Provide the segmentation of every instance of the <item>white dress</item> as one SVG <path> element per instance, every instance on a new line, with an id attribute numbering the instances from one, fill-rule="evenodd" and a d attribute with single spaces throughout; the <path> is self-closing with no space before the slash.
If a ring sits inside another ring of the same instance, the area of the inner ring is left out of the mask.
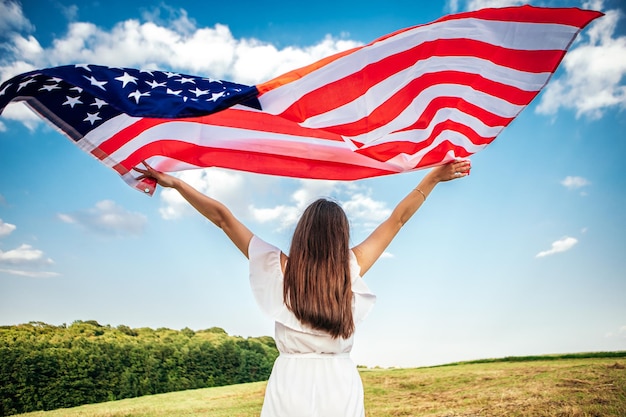
<path id="1" fill-rule="evenodd" d="M 283 302 L 283 277 L 280 260 L 281 250 L 254 236 L 250 242 L 249 251 L 251 288 L 261 310 L 275 320 L 275 341 L 280 354 L 275 363 L 267 385 L 261 417 L 364 417 L 363 388 L 361 378 L 349 354 L 352 348 L 354 335 L 347 339 L 339 338 L 334 339 L 326 333 L 301 324 Z M 353 313 L 355 325 L 364 319 L 374 304 L 376 298 L 359 275 L 360 269 L 354 254 L 350 251 L 350 266 L 353 296 Z"/>

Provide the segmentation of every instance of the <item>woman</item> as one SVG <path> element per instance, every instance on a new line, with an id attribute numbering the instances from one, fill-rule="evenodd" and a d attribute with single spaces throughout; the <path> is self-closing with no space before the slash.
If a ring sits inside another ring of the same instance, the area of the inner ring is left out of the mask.
<path id="1" fill-rule="evenodd" d="M 288 256 L 278 249 L 257 237 L 245 226 L 221 203 L 199 192 L 180 179 L 157 171 L 145 164 L 145 169 L 136 169 L 144 178 L 152 176 L 161 186 L 174 188 L 197 210 L 225 232 L 239 250 L 249 259 L 251 288 L 261 309 L 275 320 L 275 339 L 280 355 L 275 362 L 266 390 L 261 417 L 284 416 L 288 417 L 305 416 L 333 417 L 364 416 L 363 389 L 361 380 L 355 365 L 349 357 L 353 342 L 355 326 L 365 317 L 375 302 L 375 298 L 361 278 L 370 269 L 402 227 L 420 207 L 437 183 L 467 176 L 470 169 L 469 161 L 461 160 L 434 168 L 421 181 L 395 208 L 389 218 L 382 222 L 362 243 L 350 250 L 348 221 L 344 212 L 336 203 L 322 199 L 316 201 L 305 210 L 296 227 Z"/>

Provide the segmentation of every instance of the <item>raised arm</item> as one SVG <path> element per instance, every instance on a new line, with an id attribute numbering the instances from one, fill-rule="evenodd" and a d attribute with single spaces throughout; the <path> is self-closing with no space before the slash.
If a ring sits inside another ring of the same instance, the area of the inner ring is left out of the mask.
<path id="1" fill-rule="evenodd" d="M 465 160 L 454 162 L 433 168 L 423 179 L 395 208 L 389 218 L 384 221 L 361 243 L 353 248 L 356 257 L 361 268 L 361 276 L 363 276 L 379 258 L 403 226 L 421 206 L 438 183 L 467 176 L 470 169 L 470 162 Z"/>
<path id="2" fill-rule="evenodd" d="M 231 211 L 222 203 L 203 194 L 182 180 L 162 172 L 157 171 L 144 162 L 146 169 L 134 168 L 137 172 L 142 173 L 142 178 L 149 177 L 154 178 L 160 186 L 176 189 L 195 209 L 218 227 L 222 229 L 239 250 L 248 258 L 248 247 L 253 235 L 251 231 L 233 215 Z"/>

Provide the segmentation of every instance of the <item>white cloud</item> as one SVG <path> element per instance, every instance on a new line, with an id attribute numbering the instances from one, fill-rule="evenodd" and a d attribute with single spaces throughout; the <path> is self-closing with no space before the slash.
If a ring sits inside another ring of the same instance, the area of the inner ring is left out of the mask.
<path id="1" fill-rule="evenodd" d="M 23 244 L 15 249 L 4 252 L 0 250 L 0 264 L 28 264 L 32 265 L 43 264 L 51 264 L 54 262 L 49 258 L 45 258 L 43 251 L 34 248 L 27 244 Z"/>
<path id="2" fill-rule="evenodd" d="M 29 20 L 23 14 L 20 4 L 14 1 L 6 0 L 0 0 L 0 36 L 10 33 L 14 31 L 33 30 L 33 26 Z"/>
<path id="3" fill-rule="evenodd" d="M 528 3 L 528 0 L 470 0 L 466 2 L 465 10 L 477 10 L 485 8 L 494 8 L 512 6 L 516 6 Z"/>
<path id="4" fill-rule="evenodd" d="M 37 270 L 37 268 L 54 264 L 53 260 L 45 256 L 44 252 L 27 244 L 24 244 L 14 249 L 6 251 L 0 251 L 0 265 L 6 265 L 17 266 L 21 269 L 5 268 L 0 268 L 0 273 L 27 277 L 44 278 L 59 276 L 60 274 L 54 272 Z"/>
<path id="5" fill-rule="evenodd" d="M 173 174 L 180 178 L 202 193 L 221 202 L 231 209 L 237 209 L 247 206 L 246 201 L 245 181 L 244 174 L 235 172 L 218 169 L 196 169 Z M 175 189 L 165 188 L 160 195 L 161 199 L 164 204 L 159 210 L 161 215 L 164 219 L 175 219 L 187 214 L 194 212 L 192 208 L 180 194 Z M 236 214 L 241 215 L 238 211 Z"/>
<path id="6" fill-rule="evenodd" d="M 281 204 L 268 208 L 259 208 L 251 205 L 250 209 L 253 219 L 259 222 L 279 221 L 279 230 L 284 230 L 294 225 L 298 220 L 301 214 L 308 205 L 318 198 L 323 197 L 335 200 L 343 207 L 353 227 L 370 229 L 386 218 L 391 212 L 384 202 L 374 200 L 369 195 L 370 189 L 355 184 L 335 181 L 303 180 L 298 180 L 299 186 L 292 194 L 290 199 L 293 204 Z"/>
<path id="7" fill-rule="evenodd" d="M 454 13 L 458 12 L 459 8 L 459 0 L 447 0 L 446 2 L 445 9 L 452 13 Z"/>
<path id="8" fill-rule="evenodd" d="M 4 222 L 1 218 L 0 221 L 0 237 L 8 236 L 10 234 L 16 229 L 16 226 L 12 224 Z"/>
<path id="9" fill-rule="evenodd" d="M 588 180 L 582 177 L 576 176 L 567 176 L 566 178 L 561 181 L 561 186 L 562 185 L 571 190 L 581 188 L 591 184 Z"/>
<path id="10" fill-rule="evenodd" d="M 388 217 L 391 213 L 391 209 L 388 208 L 385 202 L 373 200 L 372 198 L 360 192 L 357 192 L 350 195 L 350 199 L 348 201 L 344 201 L 342 204 L 349 218 L 357 220 L 362 220 L 368 222 L 380 222 Z"/>
<path id="11" fill-rule="evenodd" d="M 79 9 L 77 5 L 71 5 L 65 6 L 61 4 L 57 5 L 61 10 L 62 13 L 67 20 L 72 21 L 77 19 L 78 15 Z"/>
<path id="12" fill-rule="evenodd" d="M 288 226 L 296 222 L 300 211 L 296 207 L 281 205 L 269 208 L 258 208 L 251 205 L 249 209 L 254 219 L 260 223 L 272 222 L 281 219 L 284 225 Z"/>
<path id="13" fill-rule="evenodd" d="M 587 1 L 584 1 L 581 8 L 586 9 L 597 10 L 601 10 L 604 8 L 604 4 L 603 6 L 604 1 L 602 0 L 591 0 Z"/>
<path id="14" fill-rule="evenodd" d="M 540 252 L 535 257 L 539 258 L 551 255 L 558 253 L 565 252 L 569 250 L 578 243 L 578 240 L 572 237 L 567 237 L 567 236 L 563 238 L 552 243 L 551 248 L 548 250 Z"/>
<path id="15" fill-rule="evenodd" d="M 151 8 L 153 9 L 143 11 L 142 16 L 143 20 L 155 23 L 162 26 L 166 26 L 168 25 L 174 28 L 179 32 L 184 33 L 191 33 L 195 30 L 196 24 L 195 19 L 189 17 L 187 11 L 181 8 L 178 9 L 162 3 L 160 6 Z"/>
<path id="16" fill-rule="evenodd" d="M 66 223 L 77 224 L 90 231 L 102 234 L 123 236 L 126 235 L 140 235 L 143 231 L 147 222 L 146 217 L 140 213 L 129 212 L 111 200 L 104 200 L 99 202 L 92 208 L 68 214 L 58 214 L 59 219 Z"/>
<path id="17" fill-rule="evenodd" d="M 35 131 L 40 124 L 42 123 L 42 119 L 39 117 L 25 105 L 21 103 L 9 103 L 2 113 L 2 117 L 8 120 L 12 120 L 20 122 L 31 131 Z"/>
<path id="18" fill-rule="evenodd" d="M 281 204 L 268 208 L 259 208 L 252 204 L 249 205 L 249 209 L 252 219 L 261 223 L 272 222 L 278 222 L 278 230 L 285 230 L 296 224 L 301 214 L 307 206 L 318 198 L 323 197 L 332 198 L 332 195 L 336 193 L 336 187 L 340 184 L 336 181 L 300 179 L 294 180 L 299 186 L 290 196 L 290 200 L 292 204 Z"/>
<path id="19" fill-rule="evenodd" d="M 267 80 L 282 73 L 340 51 L 357 46 L 357 42 L 327 37 L 316 44 L 307 48 L 287 47 L 280 49 L 271 44 L 255 39 L 235 39 L 227 25 L 219 24 L 209 27 L 198 27 L 196 22 L 188 17 L 186 11 L 164 6 L 144 14 L 145 23 L 132 19 L 120 22 L 108 31 L 88 22 L 71 22 L 65 35 L 54 40 L 51 47 L 42 48 L 37 39 L 31 36 L 16 35 L 2 45 L 11 52 L 10 56 L 2 60 L 3 67 L 0 72 L 3 78 L 19 73 L 9 69 L 21 60 L 34 68 L 75 63 L 90 63 L 117 66 L 168 69 L 230 80 L 243 83 L 256 83 Z M 167 15 L 165 19 L 161 18 L 162 11 Z"/>
<path id="20" fill-rule="evenodd" d="M 348 182 L 302 179 L 291 179 L 251 174 L 214 168 L 185 171 L 173 174 L 188 183 L 200 192 L 225 204 L 239 218 L 246 222 L 274 225 L 278 231 L 284 231 L 295 225 L 304 209 L 317 198 L 323 197 L 333 199 L 342 205 L 354 227 L 371 229 L 373 223 L 378 223 L 388 216 L 391 211 L 383 202 L 372 199 L 370 189 L 360 185 Z M 165 219 L 176 219 L 186 215 L 197 215 L 194 209 L 175 190 L 166 188 L 160 192 L 161 203 L 160 214 Z M 266 189 L 264 194 L 271 195 L 272 205 L 266 205 L 262 202 L 252 201 L 252 190 Z"/>
<path id="21" fill-rule="evenodd" d="M 55 272 L 45 271 L 27 271 L 23 270 L 5 269 L 0 269 L 0 273 L 4 273 L 13 275 L 20 276 L 35 278 L 50 278 L 60 276 L 60 274 Z"/>
<path id="22" fill-rule="evenodd" d="M 447 0 L 446 4 L 445 9 L 453 13 L 459 12 L 462 9 L 468 11 L 477 10 L 487 8 L 513 6 L 521 5 L 527 3 L 527 1 L 521 0 Z"/>
<path id="23" fill-rule="evenodd" d="M 575 110 L 577 117 L 586 116 L 594 119 L 602 117 L 605 111 L 611 108 L 618 108 L 622 109 L 626 107 L 626 86 L 624 82 L 626 75 L 626 36 L 615 36 L 618 20 L 623 17 L 619 9 L 606 11 L 604 16 L 596 20 L 578 36 L 574 45 L 566 55 L 561 65 L 565 73 L 561 78 L 553 78 L 543 91 L 536 112 L 547 115 L 554 115 L 562 108 Z M 529 3 L 525 0 L 447 0 L 446 9 L 454 13 L 463 10 L 475 10 L 492 7 L 516 6 Z M 591 0 L 583 2 L 583 9 L 603 10 L 603 0 Z"/>
<path id="24" fill-rule="evenodd" d="M 280 49 L 269 43 L 254 39 L 235 39 L 227 25 L 217 24 L 211 27 L 198 27 L 196 22 L 188 16 L 185 10 L 163 5 L 143 14 L 144 22 L 134 19 L 119 22 L 113 28 L 105 30 L 89 22 L 69 22 L 66 34 L 53 40 L 51 46 L 44 48 L 34 36 L 11 32 L 5 41 L 0 44 L 0 49 L 7 52 L 0 59 L 0 80 L 4 81 L 16 75 L 39 68 L 76 63 L 85 63 L 138 68 L 171 70 L 250 84 L 266 81 L 285 72 L 310 63 L 337 52 L 352 48 L 360 44 L 356 41 L 337 39 L 328 36 L 316 44 L 308 47 L 287 47 Z M 8 106 L 2 114 L 4 118 L 21 122 L 34 131 L 42 121 L 21 103 Z M 14 29 L 26 30 L 30 28 L 28 21 L 23 19 L 21 8 L 17 3 L 2 1 L 1 5 L 12 13 L 4 14 L 0 8 L 0 34 L 3 24 L 11 24 Z M 68 8 L 71 17 L 75 17 L 77 10 Z M 17 17 L 10 19 L 2 17 L 9 15 Z"/>
<path id="25" fill-rule="evenodd" d="M 611 108 L 626 108 L 626 86 L 624 82 L 626 75 L 626 36 L 614 36 L 618 20 L 623 17 L 619 10 L 610 10 L 605 12 L 604 16 L 593 22 L 590 27 L 579 35 L 579 42 L 566 54 L 562 64 L 565 73 L 561 78 L 552 80 L 547 86 L 536 109 L 537 113 L 550 115 L 555 114 L 560 108 L 575 109 L 577 117 L 586 116 L 595 119 L 602 117 L 605 111 Z M 587 4 L 595 9 L 603 3 L 595 1 Z"/>

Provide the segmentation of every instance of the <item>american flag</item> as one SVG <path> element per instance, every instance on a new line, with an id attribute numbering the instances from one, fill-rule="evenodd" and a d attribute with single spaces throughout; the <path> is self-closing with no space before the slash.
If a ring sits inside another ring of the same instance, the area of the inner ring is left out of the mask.
<path id="1" fill-rule="evenodd" d="M 213 166 L 290 177 L 344 180 L 352 180 L 421 169 L 472 155 L 487 146 L 533 99 L 547 83 L 579 31 L 603 13 L 575 8 L 543 8 L 523 6 L 497 9 L 486 9 L 446 16 L 431 23 L 401 30 L 367 44 L 329 57 L 253 87 L 220 80 L 165 71 L 153 71 L 82 64 L 43 69 L 19 75 L 0 85 L 0 112 L 10 101 L 24 101 L 43 118 L 54 124 L 79 147 L 119 173 L 127 183 L 152 195 L 155 183 L 137 180 L 133 168 L 145 160 L 157 169 L 168 172 Z"/>

